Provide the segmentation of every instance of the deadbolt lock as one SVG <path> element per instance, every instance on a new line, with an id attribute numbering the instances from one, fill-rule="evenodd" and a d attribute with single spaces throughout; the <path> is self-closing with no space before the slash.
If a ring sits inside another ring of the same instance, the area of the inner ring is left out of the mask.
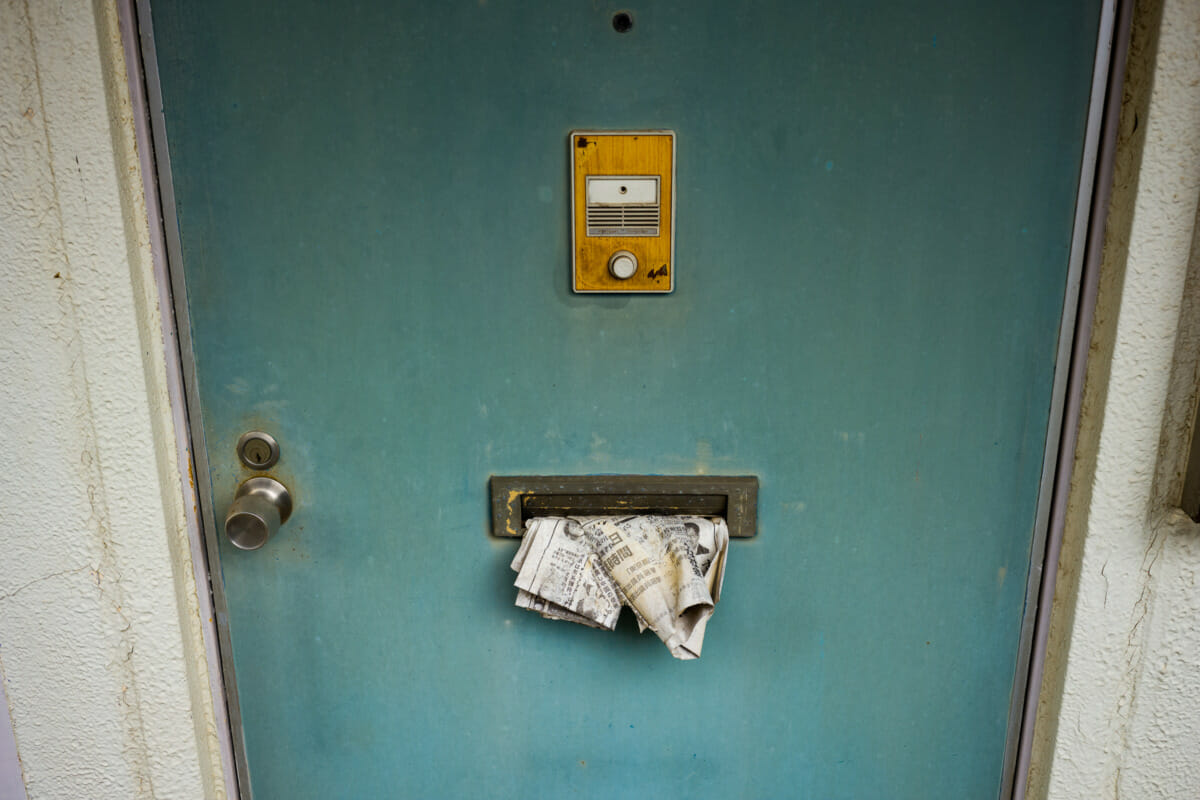
<path id="1" fill-rule="evenodd" d="M 267 470 L 278 462 L 280 455 L 279 443 L 269 434 L 259 431 L 249 431 L 240 437 L 237 444 L 237 453 L 240 460 L 246 467 L 256 470 Z"/>

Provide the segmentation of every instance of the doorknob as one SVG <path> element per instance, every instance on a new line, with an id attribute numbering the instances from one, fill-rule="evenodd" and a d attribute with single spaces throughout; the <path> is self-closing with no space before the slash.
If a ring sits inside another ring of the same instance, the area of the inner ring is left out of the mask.
<path id="1" fill-rule="evenodd" d="M 260 549 L 292 513 L 292 498 L 286 487 L 274 479 L 263 476 L 248 478 L 239 486 L 233 503 L 225 519 L 225 533 L 234 546 L 244 550 Z"/>

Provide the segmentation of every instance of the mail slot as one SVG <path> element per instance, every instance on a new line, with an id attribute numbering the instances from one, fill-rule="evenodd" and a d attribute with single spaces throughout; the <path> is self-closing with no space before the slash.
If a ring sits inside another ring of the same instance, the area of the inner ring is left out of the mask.
<path id="1" fill-rule="evenodd" d="M 609 476 L 491 476 L 492 535 L 503 537 L 521 537 L 528 519 L 543 516 L 596 516 L 630 514 L 658 514 L 724 517 L 732 538 L 749 538 L 756 535 L 758 478 L 754 476 L 674 476 L 613 475 Z"/>

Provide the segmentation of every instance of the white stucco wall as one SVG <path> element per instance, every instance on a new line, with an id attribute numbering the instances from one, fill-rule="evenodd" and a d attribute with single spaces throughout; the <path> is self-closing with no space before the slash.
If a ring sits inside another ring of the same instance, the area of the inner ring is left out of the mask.
<path id="1" fill-rule="evenodd" d="M 1195 239 L 1200 182 L 1200 2 L 1168 0 L 1164 3 L 1141 3 L 1136 13 L 1114 189 L 1071 497 L 1051 630 L 1050 657 L 1040 703 L 1029 795 L 1056 799 L 1200 798 L 1200 528 L 1177 509 L 1196 390 L 1200 335 L 1196 296 L 1200 286 L 1200 250 Z"/>
<path id="2" fill-rule="evenodd" d="M 130 109 L 114 7 L 75 1 L 0 0 L 0 527 L 0 667 L 28 798 L 196 798 L 222 795 L 214 717 L 165 377 L 164 352 Z"/>

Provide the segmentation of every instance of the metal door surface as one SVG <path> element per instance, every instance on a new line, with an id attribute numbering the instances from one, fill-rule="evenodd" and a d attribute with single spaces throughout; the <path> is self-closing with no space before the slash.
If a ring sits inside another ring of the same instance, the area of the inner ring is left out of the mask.
<path id="1" fill-rule="evenodd" d="M 647 2 L 624 8 L 580 0 L 290 3 L 153 1 L 141 20 L 152 23 L 166 144 L 158 163 L 171 180 L 190 335 L 192 419 L 212 497 L 204 509 L 241 759 L 241 777 L 259 798 L 407 797 L 992 798 L 1001 789 L 1011 698 L 1022 668 L 1021 640 L 1084 140 L 1101 3 Z M 758 537 L 732 542 L 722 597 L 699 662 L 678 662 L 626 618 L 613 634 L 547 621 L 513 606 L 512 540 L 490 536 L 488 493 L 490 475 L 758 475 Z M 677 134 L 674 292 L 664 296 L 572 294 L 568 135 L 574 130 L 671 129 Z M 240 434 L 258 428 L 277 438 L 283 458 L 271 471 L 295 494 L 296 512 L 261 551 L 237 551 L 218 531 L 246 470 L 234 450 Z M 622 33 L 612 18 L 623 9 L 634 25 Z"/>

